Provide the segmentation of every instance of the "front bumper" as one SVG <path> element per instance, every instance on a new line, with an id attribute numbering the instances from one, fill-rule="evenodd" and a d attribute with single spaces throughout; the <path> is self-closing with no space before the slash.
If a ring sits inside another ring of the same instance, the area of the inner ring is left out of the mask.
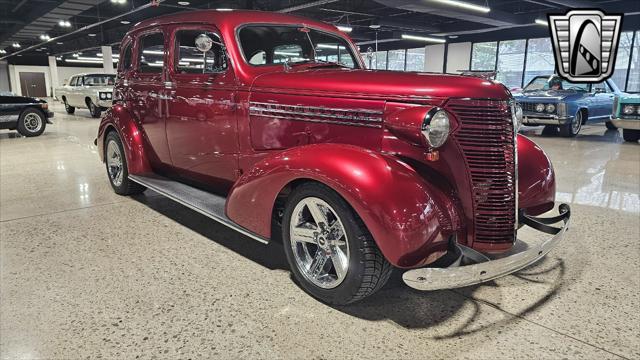
<path id="1" fill-rule="evenodd" d="M 44 113 L 46 113 L 46 118 L 47 118 L 46 122 L 49 124 L 52 124 L 52 121 L 48 119 L 50 119 L 54 117 L 54 113 L 52 111 L 48 111 L 48 110 Z"/>
<path id="2" fill-rule="evenodd" d="M 523 116 L 523 124 L 528 125 L 564 125 L 572 121 L 573 117 L 569 116 L 548 115 L 544 114 L 524 113 Z"/>
<path id="3" fill-rule="evenodd" d="M 611 123 L 618 128 L 625 129 L 636 130 L 640 130 L 640 118 L 632 119 L 634 118 L 614 118 L 613 115 L 610 119 Z"/>
<path id="4" fill-rule="evenodd" d="M 522 251 L 513 250 L 512 254 L 502 254 L 500 258 L 492 259 L 485 255 L 470 248 L 458 245 L 461 251 L 459 259 L 447 268 L 421 268 L 406 271 L 403 275 L 403 280 L 408 286 L 420 290 L 437 290 L 455 288 L 473 285 L 492 280 L 518 271 L 536 262 L 547 254 L 563 237 L 569 226 L 570 214 L 570 207 L 566 204 L 560 204 L 559 209 L 560 215 L 550 218 L 536 218 L 524 214 L 521 218 L 521 222 L 537 230 L 553 235 L 553 236 L 536 245 L 530 245 L 518 239 L 513 249 L 526 249 Z M 564 223 L 560 228 L 549 226 L 560 222 Z M 460 265 L 470 261 L 471 265 Z"/>
<path id="5" fill-rule="evenodd" d="M 102 100 L 98 99 L 96 103 L 99 106 L 103 108 L 108 108 L 112 106 L 112 100 L 110 99 L 106 100 Z"/>

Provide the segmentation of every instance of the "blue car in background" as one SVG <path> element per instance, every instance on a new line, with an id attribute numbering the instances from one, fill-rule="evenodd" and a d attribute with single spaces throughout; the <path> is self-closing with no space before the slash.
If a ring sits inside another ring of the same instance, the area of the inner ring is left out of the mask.
<path id="1" fill-rule="evenodd" d="M 519 93 L 514 95 L 515 99 L 521 106 L 523 110 L 523 125 L 544 125 L 548 128 L 559 128 L 560 134 L 566 137 L 573 137 L 578 134 L 583 124 L 589 121 L 605 120 L 608 129 L 616 129 L 609 121 L 612 111 L 615 97 L 623 94 L 612 80 L 608 80 L 597 84 L 573 83 L 563 79 L 556 75 L 537 76 Z"/>

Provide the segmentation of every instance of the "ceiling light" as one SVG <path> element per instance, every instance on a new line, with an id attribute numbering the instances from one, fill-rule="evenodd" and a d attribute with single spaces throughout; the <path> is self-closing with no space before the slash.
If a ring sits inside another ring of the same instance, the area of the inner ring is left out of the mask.
<path id="1" fill-rule="evenodd" d="M 146 54 L 160 55 L 164 55 L 164 51 L 150 50 L 143 50 L 143 53 Z"/>
<path id="2" fill-rule="evenodd" d="M 190 5 L 190 2 L 186 1 L 178 1 L 177 4 L 182 6 L 186 6 Z"/>
<path id="3" fill-rule="evenodd" d="M 90 37 L 94 37 L 97 35 L 94 33 L 89 33 L 88 36 Z"/>
<path id="4" fill-rule="evenodd" d="M 549 25 L 547 21 L 541 19 L 537 19 L 536 18 L 535 23 L 539 25 L 547 26 Z"/>
<path id="5" fill-rule="evenodd" d="M 428 42 L 445 43 L 446 41 L 445 39 L 441 38 L 429 37 L 423 36 L 419 36 L 406 34 L 402 34 L 401 37 L 402 39 L 411 40 L 423 41 Z"/>
<path id="6" fill-rule="evenodd" d="M 40 38 L 40 39 L 45 41 L 50 40 L 50 36 L 46 34 L 41 34 L 39 38 Z"/>
<path id="7" fill-rule="evenodd" d="M 338 25 L 337 27 L 340 31 L 349 33 L 350 32 L 353 30 L 352 27 L 348 26 L 344 26 Z"/>
<path id="8" fill-rule="evenodd" d="M 447 37 L 450 37 L 448 38 L 455 39 L 459 37 L 460 36 L 456 35 L 451 35 Z"/>
<path id="9" fill-rule="evenodd" d="M 101 53 L 97 53 L 96 56 L 101 57 L 104 55 Z"/>
<path id="10" fill-rule="evenodd" d="M 2 49 L 0 49 L 0 54 L 6 54 L 6 50 Z"/>
<path id="11" fill-rule="evenodd" d="M 104 60 L 100 59 L 90 59 L 86 58 L 88 59 L 65 59 L 65 62 L 76 63 L 85 63 L 102 64 Z"/>
<path id="12" fill-rule="evenodd" d="M 65 43 L 59 41 L 57 42 L 56 43 L 56 44 L 61 45 Z"/>
<path id="13" fill-rule="evenodd" d="M 489 7 L 477 5 L 475 4 L 462 1 L 454 0 L 430 0 L 433 2 L 441 3 L 443 4 L 461 8 L 475 11 L 485 13 L 489 12 L 491 10 Z"/>
<path id="14" fill-rule="evenodd" d="M 235 9 L 227 8 L 218 8 L 215 10 L 220 11 L 232 11 Z"/>
<path id="15" fill-rule="evenodd" d="M 21 46 L 18 42 L 14 42 L 12 45 L 12 47 L 16 48 L 20 48 Z"/>
<path id="16" fill-rule="evenodd" d="M 78 53 L 74 53 L 73 55 L 72 53 L 72 56 L 77 58 L 78 56 L 79 58 L 79 54 Z"/>
<path id="17" fill-rule="evenodd" d="M 68 21 L 64 20 L 60 20 L 58 24 L 61 27 L 71 27 L 71 23 Z"/>
<path id="18" fill-rule="evenodd" d="M 382 26 L 378 24 L 372 24 L 368 26 L 370 27 L 368 28 L 374 29 L 378 29 Z"/>
<path id="19" fill-rule="evenodd" d="M 126 25 L 130 24 L 130 21 L 125 20 L 121 20 L 120 23 Z"/>
<path id="20" fill-rule="evenodd" d="M 61 60 L 64 58 L 60 57 L 56 57 L 56 60 Z"/>
<path id="21" fill-rule="evenodd" d="M 116 4 L 126 4 L 126 0 L 111 0 L 111 3 Z"/>

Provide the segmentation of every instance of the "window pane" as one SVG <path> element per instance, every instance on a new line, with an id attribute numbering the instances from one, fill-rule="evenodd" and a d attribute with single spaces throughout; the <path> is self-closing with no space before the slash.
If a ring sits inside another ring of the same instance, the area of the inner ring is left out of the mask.
<path id="1" fill-rule="evenodd" d="M 401 50 L 390 50 L 388 56 L 388 70 L 404 71 L 405 67 L 405 50 L 403 49 Z"/>
<path id="2" fill-rule="evenodd" d="M 385 51 L 379 51 L 375 53 L 375 69 L 384 70 L 386 70 L 387 62 L 387 52 Z"/>
<path id="3" fill-rule="evenodd" d="M 483 43 L 474 43 L 472 51 L 472 59 L 471 70 L 478 70 L 491 71 L 495 70 L 496 54 L 497 46 L 497 42 L 485 42 Z"/>
<path id="4" fill-rule="evenodd" d="M 160 73 L 162 72 L 164 56 L 164 41 L 162 33 L 155 33 L 142 37 L 141 47 L 142 51 L 139 55 L 139 66 L 140 72 L 147 73 Z"/>
<path id="5" fill-rule="evenodd" d="M 202 30 L 181 30 L 176 33 L 176 52 L 177 56 L 175 66 L 178 73 L 211 73 L 220 72 L 227 68 L 227 64 L 225 55 L 221 45 L 221 40 L 216 34 Z M 212 41 L 211 48 L 206 52 L 199 51 L 196 45 L 196 41 L 206 41 L 208 37 Z"/>
<path id="6" fill-rule="evenodd" d="M 630 65 L 629 77 L 628 81 L 627 92 L 640 92 L 640 31 L 636 31 L 635 42 L 633 47 L 632 58 Z"/>
<path id="7" fill-rule="evenodd" d="M 549 38 L 539 38 L 537 39 L 530 39 L 528 46 L 527 55 L 524 84 L 528 84 L 530 80 L 539 75 L 549 76 L 555 73 L 555 61 L 551 43 Z"/>
<path id="8" fill-rule="evenodd" d="M 611 78 L 621 90 L 624 90 L 627 72 L 629 65 L 629 61 L 631 53 L 633 37 L 633 32 L 625 32 L 621 33 L 617 52 L 615 70 Z"/>
<path id="9" fill-rule="evenodd" d="M 407 51 L 406 71 L 414 71 L 423 72 L 425 63 L 425 47 L 409 49 Z"/>
<path id="10" fill-rule="evenodd" d="M 521 87 L 524 64 L 526 40 L 513 40 L 511 41 L 501 41 L 499 45 L 498 61 L 497 66 L 497 80 L 505 84 L 508 88 Z"/>

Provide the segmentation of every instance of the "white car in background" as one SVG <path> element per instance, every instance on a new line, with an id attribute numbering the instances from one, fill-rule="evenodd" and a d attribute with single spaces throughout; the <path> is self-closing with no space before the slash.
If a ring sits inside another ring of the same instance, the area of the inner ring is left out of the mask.
<path id="1" fill-rule="evenodd" d="M 116 74 L 92 73 L 86 73 L 72 76 L 69 81 L 63 86 L 55 89 L 56 98 L 62 101 L 65 105 L 65 109 L 68 114 L 73 114 L 76 108 L 88 108 L 92 117 L 99 118 L 103 110 L 108 108 L 112 105 L 113 90 Z"/>

